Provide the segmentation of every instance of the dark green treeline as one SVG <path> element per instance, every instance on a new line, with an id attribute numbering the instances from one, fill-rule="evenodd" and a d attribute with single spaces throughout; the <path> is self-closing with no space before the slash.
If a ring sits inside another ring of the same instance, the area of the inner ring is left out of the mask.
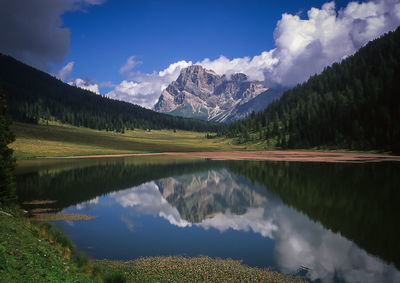
<path id="1" fill-rule="evenodd" d="M 310 77 L 308 81 L 292 89 L 285 92 L 279 100 L 271 104 L 262 112 L 254 114 L 243 120 L 232 123 L 225 134 L 230 137 L 235 137 L 240 142 L 264 140 L 268 143 L 284 148 L 305 148 L 320 147 L 358 149 L 365 150 L 370 149 L 395 152 L 400 153 L 400 95 L 399 91 L 400 75 L 400 27 L 395 31 L 387 34 L 369 43 L 352 56 L 325 69 L 321 74 Z"/>
<path id="2" fill-rule="evenodd" d="M 77 87 L 71 86 L 47 74 L 22 63 L 9 56 L 0 54 L 0 85 L 5 91 L 10 114 L 14 120 L 23 122 L 36 123 L 41 119 L 59 121 L 63 123 L 95 129 L 123 132 L 127 129 L 139 128 L 144 129 L 174 129 L 215 132 L 225 126 L 220 124 L 162 114 L 130 103 L 114 100 Z"/>
<path id="3" fill-rule="evenodd" d="M 48 199 L 57 201 L 53 204 L 46 204 L 47 207 L 51 207 L 58 211 L 70 206 L 90 200 L 100 195 L 107 194 L 116 191 L 128 189 L 142 184 L 151 181 L 176 175 L 182 175 L 209 169 L 212 168 L 220 168 L 224 164 L 213 161 L 196 161 L 174 162 L 162 164 L 152 164 L 150 163 L 138 164 L 129 161 L 123 162 L 120 160 L 109 161 L 105 160 L 98 163 L 90 164 L 80 168 L 61 170 L 42 170 L 28 173 L 18 174 L 16 177 L 18 198 L 23 207 L 30 208 L 22 203 L 25 202 L 40 199 Z"/>

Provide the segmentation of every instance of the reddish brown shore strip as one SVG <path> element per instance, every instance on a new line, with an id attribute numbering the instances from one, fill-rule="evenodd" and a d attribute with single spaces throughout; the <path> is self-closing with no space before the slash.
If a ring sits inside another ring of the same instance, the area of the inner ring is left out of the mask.
<path id="1" fill-rule="evenodd" d="M 400 161 L 400 156 L 396 156 L 370 153 L 330 152 L 283 151 L 232 151 L 228 152 L 173 152 L 153 153 L 131 154 L 120 154 L 98 155 L 75 156 L 61 157 L 44 157 L 47 158 L 62 158 L 66 159 L 79 158 L 100 158 L 146 156 L 159 156 L 163 155 L 172 156 L 183 156 L 217 160 L 257 160 L 280 161 L 318 162 L 365 162 Z"/>

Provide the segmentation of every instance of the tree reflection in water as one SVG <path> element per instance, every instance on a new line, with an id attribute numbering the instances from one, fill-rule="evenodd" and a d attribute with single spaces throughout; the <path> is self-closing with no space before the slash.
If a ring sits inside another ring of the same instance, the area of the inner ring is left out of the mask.
<path id="1" fill-rule="evenodd" d="M 293 273 L 304 266 L 310 279 L 321 279 L 325 281 L 370 282 L 393 282 L 400 281 L 399 271 L 392 265 L 399 267 L 399 246 L 396 242 L 400 235 L 397 223 L 399 214 L 396 206 L 400 199 L 399 183 L 399 163 L 343 164 L 290 163 L 278 162 L 232 161 L 218 162 L 214 161 L 184 162 L 169 164 L 136 164 L 115 161 L 73 169 L 27 173 L 18 177 L 18 192 L 22 200 L 37 199 L 56 199 L 55 207 L 59 210 L 73 206 L 77 210 L 100 206 L 104 202 L 112 202 L 141 215 L 157 215 L 176 227 L 189 228 L 215 229 L 223 233 L 230 230 L 255 233 L 274 241 L 274 259 L 277 268 L 284 272 Z M 121 223 L 133 231 L 135 226 L 128 215 L 121 215 Z"/>

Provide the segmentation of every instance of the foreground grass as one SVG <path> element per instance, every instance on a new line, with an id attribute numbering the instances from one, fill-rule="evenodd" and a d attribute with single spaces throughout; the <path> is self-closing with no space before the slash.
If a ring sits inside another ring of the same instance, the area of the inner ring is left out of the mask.
<path id="1" fill-rule="evenodd" d="M 16 136 L 16 141 L 10 145 L 18 159 L 51 156 L 91 155 L 108 154 L 138 153 L 157 152 L 172 152 L 217 151 L 240 150 L 244 146 L 236 146 L 231 144 L 231 140 L 222 138 L 214 139 L 206 139 L 204 133 L 182 131 L 162 130 L 153 130 L 149 131 L 138 129 L 126 131 L 124 134 L 112 132 L 101 131 L 85 128 L 59 124 L 45 125 L 36 125 L 14 122 L 11 129 Z"/>
<path id="2" fill-rule="evenodd" d="M 84 272 L 71 260 L 72 252 L 68 245 L 62 246 L 62 245 L 46 235 L 45 231 L 37 226 L 33 225 L 26 219 L 13 213 L 14 218 L 0 213 L 0 282 L 92 282 L 89 276 Z"/>
<path id="3" fill-rule="evenodd" d="M 155 257 L 141 258 L 134 261 L 127 262 L 111 261 L 96 261 L 96 265 L 102 270 L 110 273 L 117 271 L 125 276 L 129 282 L 307 282 L 302 278 L 298 277 L 286 276 L 276 272 L 267 269 L 253 268 L 243 265 L 238 261 L 228 259 L 224 260 L 220 259 L 214 259 L 205 256 L 193 258 L 189 258 L 177 256 L 171 257 Z"/>
<path id="4" fill-rule="evenodd" d="M 231 260 L 213 259 L 206 257 L 187 258 L 183 257 L 156 257 L 142 258 L 127 262 L 102 260 L 98 261 L 88 260 L 84 254 L 74 253 L 72 244 L 63 234 L 50 225 L 46 224 L 39 226 L 35 225 L 21 215 L 19 211 L 8 211 L 12 216 L 4 214 L 0 207 L 0 282 L 7 282 L 248 282 L 252 281 L 259 282 L 305 282 L 302 278 L 288 276 L 266 269 L 253 268 L 243 265 L 238 261 Z"/>

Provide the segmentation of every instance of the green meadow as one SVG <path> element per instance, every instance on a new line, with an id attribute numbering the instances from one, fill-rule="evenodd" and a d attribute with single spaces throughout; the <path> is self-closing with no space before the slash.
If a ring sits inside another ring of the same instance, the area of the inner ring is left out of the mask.
<path id="1" fill-rule="evenodd" d="M 9 145 L 14 151 L 14 155 L 18 160 L 29 159 L 40 157 L 56 157 L 71 156 L 117 154 L 151 153 L 164 152 L 201 152 L 245 150 L 274 150 L 279 149 L 274 141 L 249 141 L 245 143 L 239 144 L 236 139 L 226 138 L 222 137 L 207 139 L 205 133 L 184 131 L 162 130 L 144 130 L 140 129 L 128 130 L 124 133 L 120 133 L 103 131 L 57 123 L 45 124 L 30 124 L 15 122 L 10 126 L 16 137 L 16 141 Z M 354 152 L 361 152 L 341 149 L 335 149 L 322 147 L 303 150 L 307 151 Z M 368 151 L 373 154 L 376 151 Z M 303 149 L 295 149 L 298 151 Z"/>
<path id="2" fill-rule="evenodd" d="M 205 133 L 183 131 L 161 130 L 144 130 L 140 129 L 128 130 L 124 133 L 102 131 L 62 124 L 55 123 L 49 124 L 41 124 L 37 125 L 14 122 L 11 127 L 16 137 L 16 141 L 9 146 L 14 150 L 14 154 L 17 159 L 25 159 L 38 157 L 57 156 L 92 155 L 111 154 L 145 153 L 164 152 L 182 152 L 205 151 L 221 151 L 240 150 L 245 149 L 245 146 L 234 145 L 231 139 L 223 138 L 206 139 Z"/>

